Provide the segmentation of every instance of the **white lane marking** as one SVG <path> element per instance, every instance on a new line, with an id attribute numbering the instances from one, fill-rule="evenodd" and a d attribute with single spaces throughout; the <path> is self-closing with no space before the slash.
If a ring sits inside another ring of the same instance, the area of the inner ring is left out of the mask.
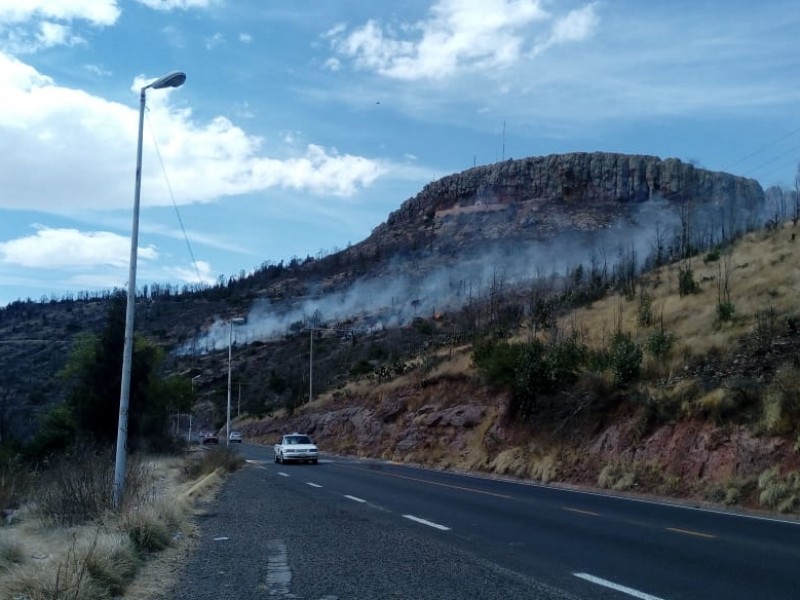
<path id="1" fill-rule="evenodd" d="M 312 487 L 318 488 L 322 488 L 323 486 L 320 485 L 312 482 L 306 482 L 306 484 Z"/>
<path id="2" fill-rule="evenodd" d="M 288 474 L 284 472 L 278 472 L 278 475 L 285 477 L 289 477 L 289 474 Z"/>
<path id="3" fill-rule="evenodd" d="M 288 554 L 285 542 L 282 540 L 268 540 L 266 544 L 267 556 L 267 569 L 266 580 L 267 596 L 289 597 L 292 574 L 288 562 Z"/>
<path id="4" fill-rule="evenodd" d="M 573 575 L 579 578 L 590 582 L 631 596 L 643 600 L 663 600 L 656 596 L 645 593 L 632 588 L 620 585 L 613 582 L 596 577 L 586 573 L 573 573 Z"/>
<path id="5" fill-rule="evenodd" d="M 366 500 L 354 496 L 348 495 L 344 495 L 344 497 L 359 503 L 366 503 Z"/>
<path id="6" fill-rule="evenodd" d="M 402 515 L 403 517 L 416 522 L 422 524 L 444 531 L 449 531 L 450 529 L 449 527 L 411 515 L 405 514 L 407 515 Z"/>
<path id="7" fill-rule="evenodd" d="M 229 540 L 229 537 L 225 536 L 219 536 L 221 537 L 216 537 L 212 539 L 215 541 L 224 541 Z"/>

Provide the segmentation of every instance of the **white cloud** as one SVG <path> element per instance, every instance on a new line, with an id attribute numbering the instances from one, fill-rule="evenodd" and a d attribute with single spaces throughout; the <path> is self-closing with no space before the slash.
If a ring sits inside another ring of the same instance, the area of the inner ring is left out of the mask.
<path id="1" fill-rule="evenodd" d="M 402 80 L 441 79 L 465 70 L 489 71 L 512 66 L 523 57 L 525 44 L 533 35 L 532 24 L 550 21 L 554 17 L 543 8 L 544 0 L 440 0 L 431 7 L 429 19 L 410 25 L 404 24 L 396 28 L 381 25 L 371 20 L 361 27 L 349 32 L 344 26 L 338 25 L 324 34 L 338 55 L 352 60 L 357 68 L 373 71 L 390 78 Z M 585 39 L 598 24 L 593 5 L 588 5 L 557 20 L 541 47 Z M 325 67 L 337 71 L 341 66 L 340 61 L 335 57 L 326 60 Z M 400 34 L 415 34 L 413 39 L 403 39 Z"/>
<path id="2" fill-rule="evenodd" d="M 196 268 L 173 267 L 168 269 L 169 279 L 192 284 L 201 283 L 211 285 L 216 284 L 216 279 L 211 272 L 211 266 L 208 262 L 202 261 L 196 261 L 193 266 Z"/>
<path id="3" fill-rule="evenodd" d="M 217 32 L 210 36 L 204 39 L 206 49 L 211 50 L 215 48 L 225 44 L 225 38 L 223 34 L 219 32 Z"/>
<path id="4" fill-rule="evenodd" d="M 253 41 L 251 40 L 253 39 L 251 35 L 247 33 L 240 33 L 238 37 L 239 41 L 244 44 L 249 44 Z"/>
<path id="5" fill-rule="evenodd" d="M 62 87 L 27 64 L 0 52 L 0 155 L 4 156 L 0 208 L 25 209 L 64 213 L 80 209 L 129 209 L 131 204 L 138 115 L 134 99 L 129 107 L 72 88 Z M 151 138 L 155 135 L 177 203 L 212 202 L 222 197 L 278 188 L 343 197 L 371 184 L 388 170 L 381 162 L 310 144 L 290 157 L 274 158 L 263 156 L 261 138 L 251 136 L 222 115 L 206 122 L 197 121 L 189 108 L 177 108 L 171 100 L 179 90 L 149 90 L 144 155 L 142 205 L 171 205 L 171 201 Z M 49 177 L 30 177 L 46 168 Z M 145 81 L 140 79 L 133 86 L 137 91 Z"/>
<path id="6" fill-rule="evenodd" d="M 96 76 L 101 77 L 110 77 L 113 73 L 102 65 L 96 64 L 87 64 L 83 66 L 88 72 Z"/>
<path id="7" fill-rule="evenodd" d="M 552 46 L 566 43 L 583 41 L 591 36 L 597 28 L 599 22 L 599 18 L 596 12 L 596 4 L 593 3 L 572 11 L 562 18 L 557 20 L 553 26 L 550 34 L 544 42 L 538 43 L 534 50 L 534 54 L 539 54 Z"/>
<path id="8" fill-rule="evenodd" d="M 68 26 L 58 23 L 44 21 L 40 23 L 39 33 L 36 35 L 40 48 L 49 48 L 54 46 L 63 45 L 70 46 L 85 42 L 82 38 L 72 34 Z"/>
<path id="9" fill-rule="evenodd" d="M 185 10 L 193 8 L 205 8 L 215 3 L 217 0 L 135 0 L 138 2 L 152 9 L 167 11 L 178 9 Z"/>
<path id="10" fill-rule="evenodd" d="M 110 232 L 82 232 L 76 229 L 54 229 L 39 226 L 37 234 L 0 243 L 0 263 L 30 268 L 56 269 L 105 265 L 115 267 L 125 267 L 129 264 L 130 239 Z M 158 252 L 151 246 L 138 248 L 138 257 L 143 260 L 152 260 L 158 258 Z"/>
<path id="11" fill-rule="evenodd" d="M 0 0 L 0 24 L 18 24 L 34 19 L 51 19 L 63 21 L 85 20 L 96 26 L 106 26 L 113 25 L 121 14 L 116 0 Z"/>

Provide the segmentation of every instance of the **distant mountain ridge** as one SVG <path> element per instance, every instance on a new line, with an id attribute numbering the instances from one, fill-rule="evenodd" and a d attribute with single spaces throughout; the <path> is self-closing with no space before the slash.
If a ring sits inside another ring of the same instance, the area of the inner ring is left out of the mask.
<path id="1" fill-rule="evenodd" d="M 566 232 L 588 232 L 605 229 L 629 218 L 650 201 L 660 200 L 664 209 L 689 202 L 706 217 L 716 214 L 715 220 L 736 220 L 740 229 L 763 211 L 765 193 L 756 180 L 699 168 L 675 158 L 600 152 L 577 152 L 512 160 L 473 168 L 431 182 L 417 195 L 407 200 L 363 241 L 346 250 L 349 262 L 358 257 L 370 256 L 376 259 L 417 250 L 451 252 L 487 242 L 513 242 L 521 239 L 546 240 Z"/>

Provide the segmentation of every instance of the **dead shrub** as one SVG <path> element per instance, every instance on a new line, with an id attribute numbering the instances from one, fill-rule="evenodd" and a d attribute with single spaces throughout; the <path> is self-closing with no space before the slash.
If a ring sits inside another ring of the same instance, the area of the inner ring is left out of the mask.
<path id="1" fill-rule="evenodd" d="M 98 448 L 91 445 L 74 449 L 55 462 L 52 466 L 42 473 L 42 480 L 36 495 L 36 511 L 45 522 L 55 525 L 75 525 L 99 519 L 112 509 L 112 491 L 114 483 L 114 454 L 110 448 Z M 128 460 L 124 486 L 124 492 L 121 503 L 122 507 L 139 504 L 146 501 L 152 492 L 150 486 L 151 479 L 149 467 L 133 454 Z"/>

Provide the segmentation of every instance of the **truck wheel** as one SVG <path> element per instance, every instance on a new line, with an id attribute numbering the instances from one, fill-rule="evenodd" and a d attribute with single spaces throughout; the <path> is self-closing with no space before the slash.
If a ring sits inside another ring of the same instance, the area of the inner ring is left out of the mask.
<path id="1" fill-rule="evenodd" d="M 278 464 L 281 462 L 278 454 L 276 452 L 275 457 L 275 463 L 279 463 Z"/>
<path id="2" fill-rule="evenodd" d="M 318 459 L 313 459 L 312 458 L 311 463 L 315 465 L 318 464 Z"/>

